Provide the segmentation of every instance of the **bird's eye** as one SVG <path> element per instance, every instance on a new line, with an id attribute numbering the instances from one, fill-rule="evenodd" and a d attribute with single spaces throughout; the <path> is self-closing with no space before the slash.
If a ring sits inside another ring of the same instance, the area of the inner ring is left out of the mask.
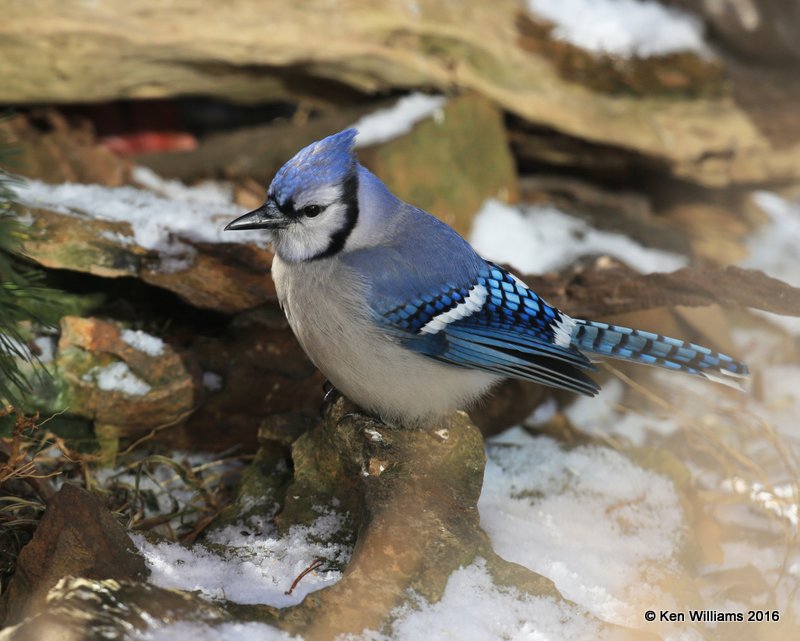
<path id="1" fill-rule="evenodd" d="M 309 218 L 315 217 L 324 211 L 324 207 L 319 205 L 307 205 L 301 209 L 303 215 Z"/>

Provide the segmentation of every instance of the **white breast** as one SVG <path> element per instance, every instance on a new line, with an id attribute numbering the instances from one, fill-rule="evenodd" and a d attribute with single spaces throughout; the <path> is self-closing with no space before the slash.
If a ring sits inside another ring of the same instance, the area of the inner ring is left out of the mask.
<path id="1" fill-rule="evenodd" d="M 335 258 L 303 263 L 286 263 L 276 256 L 273 262 L 272 273 L 281 305 L 297 338 L 309 357 L 337 389 L 362 408 L 376 413 L 386 420 L 408 424 L 418 424 L 466 406 L 489 389 L 500 377 L 478 371 L 442 364 L 401 347 L 370 320 L 362 302 L 365 284 Z"/>

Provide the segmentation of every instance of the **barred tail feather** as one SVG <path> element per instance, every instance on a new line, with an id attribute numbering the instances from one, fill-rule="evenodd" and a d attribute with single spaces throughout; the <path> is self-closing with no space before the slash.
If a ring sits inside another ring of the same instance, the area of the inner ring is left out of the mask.
<path id="1" fill-rule="evenodd" d="M 571 344 L 585 352 L 638 363 L 653 365 L 706 378 L 713 381 L 741 389 L 740 380 L 750 374 L 745 364 L 730 357 L 695 344 L 653 333 L 594 321 L 575 319 L 575 326 L 572 332 Z"/>

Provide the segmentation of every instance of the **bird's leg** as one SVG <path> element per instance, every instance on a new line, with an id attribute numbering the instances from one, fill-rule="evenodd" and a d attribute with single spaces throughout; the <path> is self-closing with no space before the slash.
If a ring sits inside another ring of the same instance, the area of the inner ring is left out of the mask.
<path id="1" fill-rule="evenodd" d="M 325 394 L 323 400 L 326 402 L 332 402 L 336 400 L 341 394 L 327 378 L 323 384 L 323 390 Z"/>
<path id="2" fill-rule="evenodd" d="M 342 395 L 333 385 L 330 381 L 326 379 L 323 386 L 324 395 L 320 411 L 323 417 L 328 411 Z"/>
<path id="3" fill-rule="evenodd" d="M 369 423 L 377 427 L 391 427 L 391 425 L 386 423 L 381 417 L 359 408 L 357 408 L 342 415 L 339 419 L 337 423 L 349 418 L 356 419 Z M 321 409 L 323 416 L 339 398 L 343 397 L 343 394 L 337 389 L 333 385 L 328 379 L 323 383 L 323 391 L 325 392 Z"/>

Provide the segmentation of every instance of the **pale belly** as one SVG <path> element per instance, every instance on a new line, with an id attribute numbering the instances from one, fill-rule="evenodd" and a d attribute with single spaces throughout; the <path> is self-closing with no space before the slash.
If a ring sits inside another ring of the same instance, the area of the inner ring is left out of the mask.
<path id="1" fill-rule="evenodd" d="M 345 275 L 337 272 L 346 268 L 336 261 L 304 263 L 287 263 L 275 257 L 272 272 L 280 302 L 295 335 L 308 356 L 338 390 L 359 406 L 377 414 L 388 421 L 415 424 L 441 416 L 455 409 L 463 409 L 489 389 L 500 377 L 478 371 L 442 364 L 402 347 L 380 331 L 368 320 L 358 300 L 362 285 L 350 274 Z M 332 283 L 349 283 L 347 287 L 335 287 Z"/>

